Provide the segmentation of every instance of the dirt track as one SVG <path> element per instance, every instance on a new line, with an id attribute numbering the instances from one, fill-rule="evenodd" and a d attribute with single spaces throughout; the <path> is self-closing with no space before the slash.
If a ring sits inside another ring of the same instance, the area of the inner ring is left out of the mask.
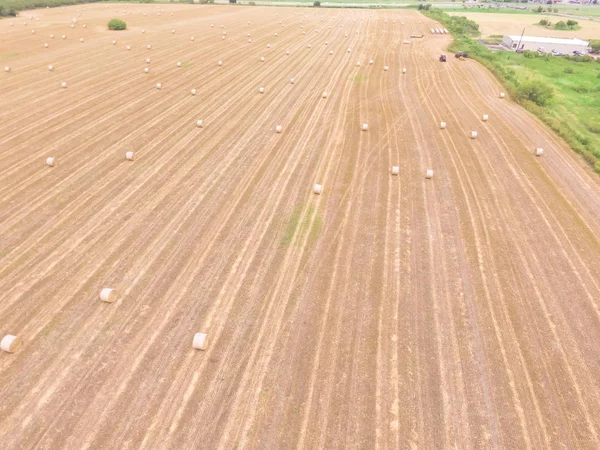
<path id="1" fill-rule="evenodd" d="M 2 109 L 0 113 L 0 336 L 17 333 L 26 343 L 17 354 L 0 353 L 0 440 L 3 449 L 365 448 L 533 448 L 599 448 L 600 424 L 600 179 L 540 123 L 508 100 L 498 99 L 499 85 L 475 62 L 436 62 L 449 37 L 426 34 L 432 23 L 414 11 L 321 10 L 289 8 L 169 6 L 130 5 L 129 30 L 115 34 L 103 29 L 115 6 L 87 5 L 75 29 L 68 26 L 78 7 L 38 11 L 41 21 L 0 20 L 0 63 L 13 69 L 2 73 Z M 194 332 L 207 331 L 212 342 L 205 353 L 190 348 Z M 104 286 L 118 288 L 122 297 L 114 304 L 100 303 L 99 292 Z M 47 156 L 56 156 L 58 167 L 43 166 Z M 322 196 L 311 193 L 315 182 L 323 184 Z M 125 161 L 125 151 L 135 151 L 136 161 Z M 390 176 L 390 166 L 400 165 L 400 176 Z M 546 151 L 539 159 L 531 154 L 537 146 Z M 435 170 L 433 180 L 423 178 L 427 168 Z M 417 32 L 427 37 L 402 43 Z M 467 139 L 471 129 L 480 132 L 476 140 Z"/>

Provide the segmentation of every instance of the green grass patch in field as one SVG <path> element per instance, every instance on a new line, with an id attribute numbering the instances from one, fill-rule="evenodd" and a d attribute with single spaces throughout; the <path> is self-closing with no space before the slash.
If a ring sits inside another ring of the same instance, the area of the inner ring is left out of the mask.
<path id="1" fill-rule="evenodd" d="M 348 80 L 352 81 L 356 83 L 360 83 L 364 82 L 368 80 L 368 78 L 366 75 L 362 74 L 358 74 L 354 75 L 350 75 Z"/>
<path id="2" fill-rule="evenodd" d="M 0 60 L 4 60 L 19 56 L 20 53 L 16 52 L 8 52 L 6 53 L 0 54 Z"/>
<path id="3" fill-rule="evenodd" d="M 308 243 L 311 244 L 315 242 L 319 235 L 322 227 L 322 221 L 319 215 L 315 210 L 314 205 L 310 204 L 306 210 L 305 204 L 295 209 L 287 222 L 286 229 L 281 241 L 283 245 L 289 246 L 294 239 L 299 242 L 308 234 Z"/>
<path id="4" fill-rule="evenodd" d="M 184 61 L 181 63 L 181 67 L 184 68 L 188 68 L 193 66 L 194 64 L 194 62 L 190 61 Z"/>
<path id="5" fill-rule="evenodd" d="M 600 104 L 600 60 L 595 61 L 588 57 L 565 57 L 541 56 L 534 52 L 493 51 L 471 38 L 476 34 L 476 27 L 462 25 L 467 19 L 449 15 L 437 8 L 422 13 L 440 22 L 453 34 L 455 41 L 448 47 L 451 52 L 462 51 L 488 68 L 504 85 L 507 93 L 517 102 L 540 118 L 568 143 L 596 172 L 600 174 L 600 116 L 597 109 Z"/>

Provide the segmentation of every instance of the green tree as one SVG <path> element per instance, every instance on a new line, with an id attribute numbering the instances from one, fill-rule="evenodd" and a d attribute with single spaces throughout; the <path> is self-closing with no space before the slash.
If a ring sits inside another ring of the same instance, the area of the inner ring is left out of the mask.
<path id="1" fill-rule="evenodd" d="M 108 29 L 111 30 L 125 30 L 127 27 L 126 22 L 120 19 L 111 19 L 108 23 Z"/>
<path id="2" fill-rule="evenodd" d="M 534 81 L 526 81 L 517 88 L 517 97 L 522 100 L 530 101 L 540 106 L 544 106 L 550 103 L 554 95 L 553 89 L 550 86 L 540 82 Z"/>

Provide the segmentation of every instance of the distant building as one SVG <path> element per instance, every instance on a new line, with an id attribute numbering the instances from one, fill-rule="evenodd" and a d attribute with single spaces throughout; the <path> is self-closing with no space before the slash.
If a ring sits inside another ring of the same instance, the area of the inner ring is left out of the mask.
<path id="1" fill-rule="evenodd" d="M 571 39 L 559 38 L 537 37 L 527 36 L 509 35 L 505 35 L 501 43 L 501 44 L 508 49 L 516 51 L 532 50 L 535 51 L 541 47 L 548 53 L 553 51 L 571 54 L 575 51 L 585 52 L 589 45 L 589 42 L 576 38 Z"/>

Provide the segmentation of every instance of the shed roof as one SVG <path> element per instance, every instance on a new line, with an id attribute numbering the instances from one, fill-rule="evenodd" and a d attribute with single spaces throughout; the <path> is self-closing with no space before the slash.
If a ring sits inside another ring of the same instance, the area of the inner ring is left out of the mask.
<path id="1" fill-rule="evenodd" d="M 528 36 L 523 36 L 523 37 L 516 35 L 507 35 L 510 39 L 514 41 L 529 42 L 541 43 L 552 44 L 567 44 L 585 46 L 589 46 L 589 42 L 576 38 L 569 39 L 563 38 L 538 37 Z"/>

